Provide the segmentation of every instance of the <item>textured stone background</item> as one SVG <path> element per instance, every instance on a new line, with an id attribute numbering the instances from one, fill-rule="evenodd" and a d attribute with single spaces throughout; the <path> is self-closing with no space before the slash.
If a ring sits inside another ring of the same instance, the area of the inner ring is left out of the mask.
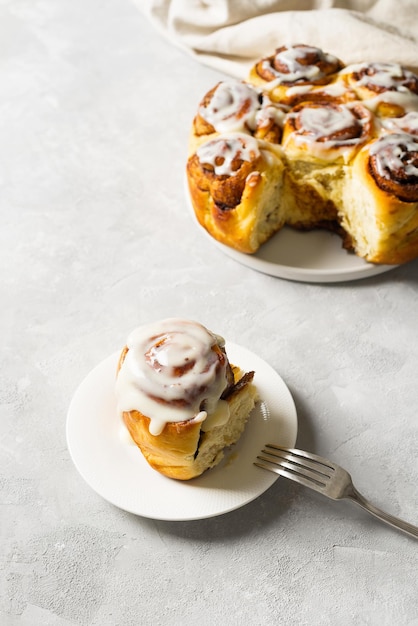
<path id="1" fill-rule="evenodd" d="M 416 542 L 378 523 L 350 504 L 334 503 L 283 480 L 245 508 L 217 518 L 193 522 L 158 522 L 136 517 L 115 508 L 95 494 L 78 475 L 67 451 L 65 436 L 66 412 L 74 390 L 93 366 L 122 346 L 129 331 L 142 322 L 173 315 L 196 318 L 220 334 L 257 352 L 279 372 L 292 391 L 300 415 L 298 445 L 335 459 L 350 470 L 359 489 L 389 511 L 417 524 L 418 392 L 418 261 L 362 282 L 326 286 L 288 282 L 257 273 L 222 255 L 193 225 L 184 201 L 183 181 L 189 125 L 199 99 L 222 76 L 196 63 L 161 38 L 128 0 L 5 0 L 0 3 L 0 186 L 1 194 L 0 271 L 2 344 L 1 358 L 1 506 L 0 622 L 6 626 L 182 626 L 192 624 L 264 625 L 418 625 L 418 555 Z"/>

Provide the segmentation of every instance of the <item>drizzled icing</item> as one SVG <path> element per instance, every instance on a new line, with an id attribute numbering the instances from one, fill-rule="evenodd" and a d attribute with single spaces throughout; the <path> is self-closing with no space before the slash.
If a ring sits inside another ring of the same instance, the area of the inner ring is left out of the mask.
<path id="1" fill-rule="evenodd" d="M 248 84 L 241 81 L 230 80 L 219 83 L 208 102 L 203 104 L 199 108 L 199 115 L 218 132 L 244 132 L 250 130 L 254 131 L 258 127 L 263 127 L 268 125 L 272 122 L 281 127 L 285 114 L 284 108 L 271 102 L 268 96 Z"/>
<path id="2" fill-rule="evenodd" d="M 136 328 L 130 335 L 127 341 L 128 350 L 118 374 L 116 385 L 116 393 L 119 412 L 137 410 L 150 418 L 149 430 L 152 435 L 160 434 L 168 422 L 178 422 L 194 419 L 201 422 L 214 417 L 225 422 L 229 416 L 227 403 L 220 398 L 227 385 L 227 360 L 225 356 L 212 349 L 214 345 L 224 346 L 224 340 L 196 322 L 173 318 Z"/>
<path id="3" fill-rule="evenodd" d="M 402 172 L 408 177 L 413 178 L 418 177 L 418 140 L 411 135 L 406 133 L 390 133 L 378 139 L 371 145 L 369 153 L 374 159 L 374 163 L 378 174 L 382 177 L 390 180 L 393 173 Z"/>
<path id="4" fill-rule="evenodd" d="M 273 62 L 269 59 L 264 59 L 261 63 L 262 71 L 271 72 L 276 78 L 273 82 L 279 84 L 284 83 L 294 83 L 302 81 L 318 81 L 328 74 L 320 68 L 319 62 L 324 62 L 332 66 L 338 66 L 339 62 L 336 57 L 317 48 L 309 46 L 291 46 L 277 52 L 273 58 Z M 301 60 L 309 58 L 309 56 L 317 56 L 318 62 L 314 64 L 302 63 Z M 286 73 L 275 68 L 278 66 L 285 66 L 287 70 Z"/>
<path id="5" fill-rule="evenodd" d="M 324 105 L 302 105 L 287 116 L 294 129 L 285 141 L 287 145 L 291 136 L 297 145 L 309 143 L 311 152 L 320 158 L 329 159 L 335 158 L 335 149 L 339 150 L 343 159 L 348 159 L 353 149 L 357 147 L 368 138 L 371 121 L 371 116 L 367 109 L 358 105 L 352 108 L 348 105 L 322 104 Z"/>
<path id="6" fill-rule="evenodd" d="M 341 71 L 339 75 L 351 75 L 351 79 L 358 87 L 367 86 L 374 86 L 380 90 L 395 90 L 404 91 L 408 90 L 407 84 L 411 81 L 415 82 L 418 78 L 412 72 L 395 63 L 361 63 L 349 65 Z"/>
<path id="7" fill-rule="evenodd" d="M 254 117 L 256 112 L 260 107 L 258 91 L 249 85 L 239 81 L 225 81 L 218 85 L 208 103 L 200 106 L 199 111 L 200 116 L 210 124 L 219 132 L 225 132 L 242 131 L 247 121 Z"/>
<path id="8" fill-rule="evenodd" d="M 257 140 L 251 136 L 241 133 L 230 133 L 230 134 L 210 140 L 199 147 L 196 153 L 199 160 L 202 164 L 212 165 L 215 175 L 226 175 L 231 176 L 237 173 L 232 164 L 237 159 L 250 162 L 260 156 L 260 153 Z"/>
<path id="9" fill-rule="evenodd" d="M 319 93 L 323 94 L 326 96 L 337 98 L 344 95 L 346 92 L 346 87 L 341 83 L 333 83 L 320 87 Z M 319 92 L 317 91 L 318 87 L 314 85 L 296 85 L 288 88 L 286 94 L 287 97 L 302 95 L 310 96 L 314 94 Z"/>

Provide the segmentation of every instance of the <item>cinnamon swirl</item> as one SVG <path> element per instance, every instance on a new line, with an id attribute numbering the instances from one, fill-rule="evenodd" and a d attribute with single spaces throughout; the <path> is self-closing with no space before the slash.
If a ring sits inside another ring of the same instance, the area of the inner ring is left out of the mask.
<path id="1" fill-rule="evenodd" d="M 225 447 L 232 445 L 241 436 L 250 413 L 255 404 L 256 390 L 252 383 L 254 372 L 243 374 L 238 367 L 230 365 L 225 350 L 225 341 L 195 321 L 171 318 L 137 328 L 129 337 L 126 345 L 121 354 L 117 372 L 116 391 L 119 408 L 128 431 L 150 465 L 164 475 L 181 480 L 193 478 L 219 463 L 223 456 Z"/>

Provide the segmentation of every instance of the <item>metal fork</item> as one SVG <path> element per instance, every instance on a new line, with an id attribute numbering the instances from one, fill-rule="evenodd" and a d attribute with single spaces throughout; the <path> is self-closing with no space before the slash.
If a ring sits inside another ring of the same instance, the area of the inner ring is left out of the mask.
<path id="1" fill-rule="evenodd" d="M 393 516 L 381 510 L 366 500 L 356 489 L 348 472 L 336 464 L 326 459 L 302 450 L 286 448 L 272 444 L 266 444 L 254 465 L 278 474 L 310 488 L 334 500 L 349 499 L 382 521 L 418 539 L 418 527 Z"/>

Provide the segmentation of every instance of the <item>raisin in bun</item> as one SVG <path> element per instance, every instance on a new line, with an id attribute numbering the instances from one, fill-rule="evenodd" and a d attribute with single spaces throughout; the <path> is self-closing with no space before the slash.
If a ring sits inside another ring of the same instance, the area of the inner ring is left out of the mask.
<path id="1" fill-rule="evenodd" d="M 256 390 L 252 382 L 254 372 L 244 374 L 239 368 L 229 363 L 223 339 L 195 321 L 172 318 L 140 327 L 131 333 L 120 357 L 117 374 L 116 391 L 119 409 L 129 433 L 151 467 L 168 477 L 181 480 L 187 480 L 198 476 L 221 461 L 225 448 L 236 442 L 241 435 L 256 400 Z"/>

